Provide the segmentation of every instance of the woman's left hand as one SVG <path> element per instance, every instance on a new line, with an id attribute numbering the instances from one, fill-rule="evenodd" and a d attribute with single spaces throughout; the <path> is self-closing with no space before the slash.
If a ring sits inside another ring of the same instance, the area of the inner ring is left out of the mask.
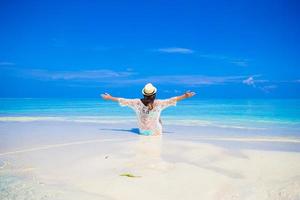
<path id="1" fill-rule="evenodd" d="M 102 94 L 101 93 L 101 97 L 106 100 L 110 100 L 112 96 L 110 94 L 106 93 Z"/>
<path id="2" fill-rule="evenodd" d="M 184 95 L 186 95 L 184 96 L 188 98 L 193 96 L 197 93 L 194 93 L 196 92 L 186 91 Z"/>

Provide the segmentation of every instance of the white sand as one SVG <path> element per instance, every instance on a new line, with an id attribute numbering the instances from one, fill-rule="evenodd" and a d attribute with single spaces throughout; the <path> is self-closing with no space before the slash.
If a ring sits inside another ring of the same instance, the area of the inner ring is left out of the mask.
<path id="1" fill-rule="evenodd" d="M 223 129 L 219 129 L 220 135 L 204 135 L 206 128 L 200 127 L 195 129 L 200 133 L 184 134 L 186 132 L 190 133 L 196 128 L 182 127 L 176 127 L 166 126 L 166 134 L 161 137 L 154 137 L 140 136 L 129 131 L 135 125 L 128 123 L 116 125 L 104 124 L 61 122 L 0 122 L 0 199 L 59 199 L 67 200 L 86 199 L 147 200 L 206 199 L 225 200 L 229 199 L 278 200 L 300 199 L 300 142 L 299 138 L 265 137 L 241 137 L 222 134 Z M 129 173 L 138 177 L 119 176 L 125 173 Z M 242 136 L 244 130 L 239 130 Z"/>

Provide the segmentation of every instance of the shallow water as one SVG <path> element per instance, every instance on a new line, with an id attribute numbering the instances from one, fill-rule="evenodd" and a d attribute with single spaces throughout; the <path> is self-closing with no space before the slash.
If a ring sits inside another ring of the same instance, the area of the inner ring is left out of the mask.
<path id="1" fill-rule="evenodd" d="M 209 99 L 203 100 L 189 99 L 184 101 L 178 102 L 176 107 L 171 107 L 163 111 L 162 118 L 166 124 L 170 124 L 210 126 L 224 127 L 242 129 L 255 129 L 262 130 L 271 128 L 274 129 L 291 130 L 300 134 L 300 99 Z M 129 108 L 120 107 L 117 103 L 105 101 L 101 99 L 36 99 L 5 98 L 0 100 L 0 121 L 34 121 L 38 120 L 57 121 L 100 122 L 117 123 L 121 121 L 135 121 L 135 113 Z"/>

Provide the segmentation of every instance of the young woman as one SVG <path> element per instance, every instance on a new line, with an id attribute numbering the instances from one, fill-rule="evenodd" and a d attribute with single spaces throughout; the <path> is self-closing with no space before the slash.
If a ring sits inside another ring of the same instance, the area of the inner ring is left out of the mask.
<path id="1" fill-rule="evenodd" d="M 150 83 L 145 85 L 142 91 L 144 98 L 140 99 L 129 99 L 114 97 L 107 93 L 101 95 L 104 100 L 110 100 L 118 102 L 122 106 L 127 106 L 133 109 L 136 113 L 138 121 L 139 131 L 141 135 L 162 135 L 162 125 L 160 119 L 160 115 L 162 110 L 170 106 L 175 106 L 178 101 L 194 96 L 196 94 L 193 92 L 187 92 L 181 96 L 177 96 L 167 99 L 162 100 L 156 99 L 156 95 L 157 89 Z"/>

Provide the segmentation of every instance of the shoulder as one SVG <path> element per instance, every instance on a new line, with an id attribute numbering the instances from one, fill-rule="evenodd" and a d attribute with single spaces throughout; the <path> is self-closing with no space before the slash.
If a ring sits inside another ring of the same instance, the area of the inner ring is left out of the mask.
<path id="1" fill-rule="evenodd" d="M 136 101 L 137 102 L 141 100 L 137 98 L 130 99 L 132 98 L 119 98 L 119 100 L 128 101 L 132 101 L 132 102 Z"/>
<path id="2" fill-rule="evenodd" d="M 173 105 L 175 106 L 177 101 L 177 98 L 175 97 L 171 97 L 173 98 L 163 99 L 158 99 L 156 104 L 162 106 L 163 108 Z"/>
<path id="3" fill-rule="evenodd" d="M 140 102 L 142 101 L 138 98 L 133 98 L 135 99 L 131 99 L 132 101 L 136 102 Z"/>
<path id="4" fill-rule="evenodd" d="M 120 98 L 118 100 L 121 106 L 134 106 L 139 104 L 140 101 L 141 100 L 136 98 L 134 99 Z"/>
<path id="5" fill-rule="evenodd" d="M 156 99 L 155 101 L 159 103 L 163 102 L 176 101 L 177 98 L 175 97 L 170 97 L 172 98 L 162 99 Z"/>

